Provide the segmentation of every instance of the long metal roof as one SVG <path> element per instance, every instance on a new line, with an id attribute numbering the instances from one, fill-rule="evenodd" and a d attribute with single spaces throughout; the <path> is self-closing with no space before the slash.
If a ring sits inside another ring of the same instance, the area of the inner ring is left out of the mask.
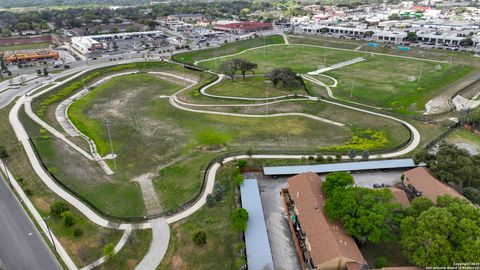
<path id="1" fill-rule="evenodd" d="M 294 175 L 306 172 L 323 173 L 335 172 L 344 171 L 356 171 L 369 170 L 386 169 L 407 168 L 411 168 L 416 166 L 412 159 L 397 159 L 393 160 L 364 161 L 353 162 L 324 164 L 314 165 L 291 166 L 286 166 L 264 167 L 264 175 Z"/>
<path id="2" fill-rule="evenodd" d="M 245 233 L 245 237 L 247 258 L 248 269 L 253 270 L 274 269 L 273 265 L 273 261 L 266 228 L 263 211 L 257 180 L 255 179 L 246 179 L 240 187 L 241 195 L 242 207 L 248 211 L 248 216 L 247 229 Z"/>

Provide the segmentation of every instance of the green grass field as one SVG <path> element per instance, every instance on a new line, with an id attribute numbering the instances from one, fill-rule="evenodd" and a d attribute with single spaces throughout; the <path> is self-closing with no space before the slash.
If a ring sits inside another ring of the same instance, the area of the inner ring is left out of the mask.
<path id="1" fill-rule="evenodd" d="M 345 143 L 351 135 L 349 128 L 338 127 L 299 117 L 286 117 L 270 119 L 232 117 L 185 112 L 173 108 L 168 104 L 168 100 L 153 97 L 170 94 L 179 89 L 181 85 L 174 85 L 150 75 L 141 74 L 126 76 L 114 79 L 94 90 L 86 97 L 74 103 L 69 110 L 69 116 L 78 128 L 93 138 L 98 147 L 99 153 L 103 155 L 110 152 L 103 118 L 108 117 L 111 121 L 113 145 L 118 156 L 117 161 L 118 169 L 116 177 L 126 182 L 142 174 L 151 173 L 156 174 L 155 186 L 159 193 L 162 204 L 166 210 L 179 206 L 198 192 L 202 179 L 201 171 L 219 150 L 236 149 L 246 149 L 250 147 L 274 147 L 280 145 L 285 149 L 293 149 L 297 147 L 323 147 Z M 174 160 L 175 164 L 162 168 Z M 122 106 L 112 107 L 120 102 Z M 121 195 L 116 191 L 112 196 Z"/>
<path id="2" fill-rule="evenodd" d="M 226 78 L 221 82 L 207 89 L 206 93 L 223 96 L 247 97 L 256 98 L 275 97 L 287 95 L 292 94 L 306 94 L 305 89 L 295 88 L 284 88 L 280 86 L 274 87 L 272 83 L 265 82 L 267 79 L 262 74 L 257 76 L 253 76 L 242 79 L 241 77 L 237 77 L 233 80 Z"/>
<path id="3" fill-rule="evenodd" d="M 194 51 L 177 54 L 173 55 L 172 59 L 176 61 L 181 62 L 193 64 L 196 60 L 206 59 L 219 56 L 228 55 L 240 52 L 246 49 L 262 46 L 265 44 L 267 45 L 274 44 L 283 44 L 284 42 L 282 36 L 278 35 L 274 35 L 263 38 L 259 38 L 251 39 L 230 43 L 224 45 L 219 48 L 211 48 L 198 51 Z"/>
<path id="4" fill-rule="evenodd" d="M 36 43 L 20 45 L 2 46 L 0 46 L 0 51 L 6 51 L 11 52 L 25 50 L 41 49 L 46 48 L 50 48 L 48 47 L 52 44 L 50 43 L 42 42 L 40 43 Z"/>
<path id="5" fill-rule="evenodd" d="M 229 163 L 217 173 L 217 180 L 222 186 L 224 193 L 223 200 L 217 203 L 216 207 L 210 208 L 205 207 L 183 220 L 171 225 L 171 234 L 169 246 L 166 254 L 157 270 L 177 269 L 219 270 L 228 269 L 235 269 L 235 262 L 240 255 L 235 246 L 243 243 L 239 234 L 233 231 L 230 225 L 230 216 L 236 205 L 236 188 L 231 176 L 232 170 L 232 163 Z M 207 242 L 205 246 L 199 247 L 192 242 L 192 236 L 195 231 L 201 229 L 207 233 Z"/>
<path id="6" fill-rule="evenodd" d="M 391 56 L 372 55 L 359 52 L 347 51 L 304 46 L 285 45 L 269 47 L 265 51 L 261 48 L 249 51 L 236 57 L 245 58 L 258 64 L 258 73 L 263 73 L 275 67 L 289 67 L 300 73 L 306 73 L 317 69 L 325 63 L 327 66 L 359 57 L 366 57 L 366 61 L 329 71 L 324 73 L 337 79 L 339 83 L 338 87 L 333 89 L 334 95 L 341 98 L 380 107 L 402 113 L 414 114 L 423 112 L 425 105 L 429 100 L 443 92 L 448 86 L 476 70 L 471 66 L 457 65 L 400 58 Z M 221 62 L 233 57 L 202 62 L 199 65 L 215 70 Z M 350 96 L 353 85 L 353 94 L 351 99 Z"/>
<path id="7" fill-rule="evenodd" d="M 393 110 L 399 112 L 408 114 L 421 113 L 424 111 L 426 102 L 445 91 L 449 85 L 473 72 L 474 68 L 470 66 L 456 65 L 449 68 L 449 64 L 443 64 L 428 62 L 423 62 L 406 59 L 395 59 L 395 64 L 392 66 L 392 58 L 375 56 L 370 58 L 366 61 L 353 65 L 327 72 L 326 75 L 330 75 L 338 80 L 338 84 L 337 88 L 333 88 L 334 95 L 349 100 Z M 353 85 L 353 95 L 352 92 L 352 83 Z"/>

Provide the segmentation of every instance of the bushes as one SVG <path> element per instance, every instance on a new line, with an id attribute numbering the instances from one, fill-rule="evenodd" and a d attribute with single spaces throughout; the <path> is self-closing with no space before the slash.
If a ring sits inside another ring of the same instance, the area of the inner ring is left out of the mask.
<path id="1" fill-rule="evenodd" d="M 70 211 L 66 211 L 61 214 L 62 220 L 62 224 L 66 227 L 70 227 L 74 225 L 75 223 L 75 221 Z"/>
<path id="2" fill-rule="evenodd" d="M 63 213 L 69 210 L 69 206 L 66 202 L 62 201 L 55 201 L 50 207 L 50 214 L 54 217 L 61 217 L 62 213 Z"/>
<path id="3" fill-rule="evenodd" d="M 112 257 L 110 256 L 114 255 L 114 248 L 115 248 L 113 243 L 110 243 L 106 245 L 103 251 L 104 256 L 108 257 Z"/>
<path id="4" fill-rule="evenodd" d="M 205 245 L 207 241 L 207 237 L 206 232 L 202 230 L 197 230 L 199 231 L 195 231 L 192 237 L 192 241 L 193 241 L 195 245 L 200 246 L 201 246 Z"/>
<path id="5" fill-rule="evenodd" d="M 231 222 L 232 226 L 235 231 L 242 232 L 246 230 L 247 228 L 248 213 L 246 209 L 242 208 L 239 208 L 234 211 L 231 216 Z"/>

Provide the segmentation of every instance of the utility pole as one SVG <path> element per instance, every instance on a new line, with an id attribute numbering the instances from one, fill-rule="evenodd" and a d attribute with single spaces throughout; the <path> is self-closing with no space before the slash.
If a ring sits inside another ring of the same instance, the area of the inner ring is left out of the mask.
<path id="1" fill-rule="evenodd" d="M 266 87 L 267 98 L 266 103 L 266 115 L 268 115 L 268 109 L 269 99 L 268 101 L 269 95 L 269 83 L 272 83 L 270 82 L 272 81 L 268 80 L 263 81 L 267 84 Z"/>
<path id="2" fill-rule="evenodd" d="M 265 45 L 266 47 L 266 42 L 265 35 L 263 35 L 264 43 L 264 48 L 263 46 L 264 50 L 264 59 L 266 56 L 266 49 Z"/>
<path id="3" fill-rule="evenodd" d="M 116 163 L 115 159 L 116 159 L 113 148 L 113 145 L 111 137 L 110 128 L 110 121 L 109 119 L 105 119 L 107 125 L 107 129 L 110 145 L 111 149 L 111 153 L 114 165 L 114 169 L 116 172 L 117 166 L 116 168 Z"/>
<path id="4" fill-rule="evenodd" d="M 355 69 L 353 69 L 352 83 L 351 88 L 350 98 L 352 99 L 353 97 L 353 93 L 355 78 Z"/>
<path id="5" fill-rule="evenodd" d="M 182 68 L 183 84 L 182 82 L 183 86 L 185 86 L 186 81 L 185 80 L 185 66 L 184 59 L 185 58 L 181 57 L 181 62 L 183 63 Z"/>
<path id="6" fill-rule="evenodd" d="M 421 60 L 421 65 L 418 78 L 418 83 L 420 83 L 421 78 L 423 71 L 424 60 Z M 426 58 L 425 57 L 425 52 L 424 50 L 422 59 Z"/>

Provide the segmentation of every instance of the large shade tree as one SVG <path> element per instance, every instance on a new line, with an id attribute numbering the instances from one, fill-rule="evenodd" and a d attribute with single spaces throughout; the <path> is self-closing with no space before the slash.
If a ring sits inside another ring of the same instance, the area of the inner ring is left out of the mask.
<path id="1" fill-rule="evenodd" d="M 446 195 L 438 197 L 436 206 L 429 207 L 418 215 L 418 211 L 412 211 L 416 214 L 407 216 L 401 223 L 401 242 L 404 253 L 410 260 L 414 264 L 425 267 L 446 266 L 452 266 L 456 263 L 477 261 L 480 256 L 480 209 L 474 207 L 464 200 Z"/>
<path id="2" fill-rule="evenodd" d="M 351 235 L 363 243 L 367 241 L 374 243 L 378 243 L 393 238 L 392 229 L 399 225 L 401 218 L 400 205 L 393 202 L 393 195 L 389 189 L 371 189 L 360 187 L 354 187 L 348 186 L 344 188 L 336 188 L 328 196 L 324 208 L 329 219 L 340 221 L 347 233 Z"/>

